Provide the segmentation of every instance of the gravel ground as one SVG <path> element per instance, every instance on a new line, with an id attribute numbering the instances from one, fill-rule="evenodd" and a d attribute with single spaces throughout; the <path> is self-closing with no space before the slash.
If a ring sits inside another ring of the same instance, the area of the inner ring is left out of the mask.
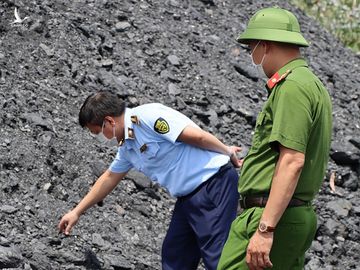
<path id="1" fill-rule="evenodd" d="M 249 68 L 250 58 L 234 38 L 244 29 L 251 14 L 261 7 L 278 5 L 291 10 L 298 16 L 305 36 L 313 44 L 302 52 L 310 65 L 328 88 L 333 100 L 334 129 L 331 157 L 326 178 L 315 203 L 319 218 L 317 235 L 307 256 L 305 269 L 360 269 L 357 263 L 360 252 L 360 197 L 359 193 L 360 157 L 360 77 L 359 58 L 313 20 L 283 1 L 207 0 L 124 0 L 120 1 L 100 0 L 1 0 L 0 5 L 0 264 L 1 269 L 160 269 L 160 251 L 175 199 L 139 173 L 133 172 L 104 200 L 103 205 L 92 208 L 83 216 L 70 237 L 59 235 L 56 227 L 60 217 L 81 199 L 115 155 L 114 149 L 103 149 L 77 124 L 78 110 L 87 95 L 98 90 L 111 90 L 126 100 L 130 107 L 150 102 L 160 102 L 179 110 L 227 143 L 249 147 L 255 119 L 266 97 L 263 81 Z M 24 22 L 13 24 L 15 6 Z M 330 177 L 334 179 L 335 191 L 330 188 Z"/>

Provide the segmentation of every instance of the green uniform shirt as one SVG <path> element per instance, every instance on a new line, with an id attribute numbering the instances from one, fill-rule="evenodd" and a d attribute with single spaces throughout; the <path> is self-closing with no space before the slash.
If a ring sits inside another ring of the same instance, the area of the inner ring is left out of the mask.
<path id="1" fill-rule="evenodd" d="M 330 97 L 325 87 L 320 81 L 309 69 L 304 59 L 295 59 L 280 69 L 268 82 L 269 97 L 258 116 L 255 129 L 252 145 L 242 167 L 239 183 L 239 193 L 244 196 L 269 193 L 276 164 L 279 156 L 278 143 L 288 148 L 301 152 L 305 154 L 305 163 L 295 191 L 293 197 L 307 201 L 312 200 L 320 188 L 327 166 L 330 147 L 332 124 L 332 109 Z"/>

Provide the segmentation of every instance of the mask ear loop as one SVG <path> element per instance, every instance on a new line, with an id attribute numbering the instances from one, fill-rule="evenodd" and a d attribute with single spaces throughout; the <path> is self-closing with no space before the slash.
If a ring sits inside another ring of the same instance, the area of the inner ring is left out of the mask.
<path id="1" fill-rule="evenodd" d="M 114 120 L 113 132 L 114 138 L 115 136 L 115 127 L 116 123 Z M 102 134 L 104 129 L 105 123 L 105 119 L 103 120 L 102 129 Z M 110 123 L 110 124 L 112 123 L 108 120 Z"/>
<path id="2" fill-rule="evenodd" d="M 266 52 L 265 52 L 261 61 L 260 64 L 262 67 L 266 54 Z"/>
<path id="3" fill-rule="evenodd" d="M 102 127 L 102 132 L 103 134 L 103 130 L 104 128 L 105 122 L 103 120 Z"/>
<path id="4" fill-rule="evenodd" d="M 258 42 L 251 53 L 251 57 L 254 64 L 256 65 L 253 59 L 253 54 L 260 43 L 261 41 L 260 39 Z M 266 50 L 265 52 L 260 63 L 257 65 L 260 65 L 262 67 L 264 60 L 266 56 Z"/>
<path id="5" fill-rule="evenodd" d="M 115 121 L 113 128 L 113 137 L 117 138 L 116 137 L 115 131 L 116 123 Z"/>
<path id="6" fill-rule="evenodd" d="M 260 39 L 256 45 L 253 50 L 252 50 L 250 55 L 252 56 L 258 46 L 261 41 Z"/>

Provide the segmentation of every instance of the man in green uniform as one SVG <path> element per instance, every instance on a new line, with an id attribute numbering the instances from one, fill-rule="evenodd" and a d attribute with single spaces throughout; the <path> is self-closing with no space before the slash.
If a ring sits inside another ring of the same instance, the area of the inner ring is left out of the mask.
<path id="1" fill-rule="evenodd" d="M 245 31 L 239 36 L 238 41 L 249 46 L 253 63 L 268 79 L 266 86 L 269 97 L 258 116 L 251 148 L 243 164 L 238 189 L 241 195 L 240 204 L 244 210 L 233 223 L 218 266 L 222 270 L 264 269 L 268 268 L 285 270 L 304 269 L 304 253 L 310 246 L 316 230 L 316 215 L 311 204 L 322 183 L 328 162 L 331 137 L 332 122 L 331 101 L 327 90 L 317 77 L 310 71 L 306 62 L 300 55 L 299 47 L 307 47 L 308 43 L 301 34 L 299 24 L 295 16 L 287 10 L 276 8 L 267 8 L 259 11 L 251 18 Z"/>

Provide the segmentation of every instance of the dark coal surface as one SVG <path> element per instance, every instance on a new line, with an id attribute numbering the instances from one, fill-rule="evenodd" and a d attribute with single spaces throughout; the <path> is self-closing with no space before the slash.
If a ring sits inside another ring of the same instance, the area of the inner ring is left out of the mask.
<path id="1" fill-rule="evenodd" d="M 299 17 L 305 37 L 312 42 L 311 47 L 303 51 L 311 66 L 329 89 L 333 100 L 334 130 L 331 157 L 326 178 L 315 203 L 320 219 L 316 238 L 307 256 L 306 269 L 359 269 L 360 239 L 359 161 L 360 153 L 360 59 L 313 20 L 283 1 L 207 0 L 123 0 L 119 1 L 103 0 L 1 0 L 0 5 L 0 260 L 0 269 L 160 269 L 160 249 L 175 200 L 139 173 L 132 173 L 104 201 L 102 206 L 95 206 L 83 216 L 70 237 L 59 236 L 56 227 L 60 217 L 81 199 L 114 156 L 114 149 L 102 149 L 77 123 L 78 110 L 87 95 L 101 89 L 115 91 L 132 106 L 152 102 L 161 102 L 179 110 L 227 143 L 249 147 L 255 118 L 267 96 L 261 79 L 249 68 L 250 58 L 235 40 L 236 35 L 243 30 L 250 15 L 261 7 L 278 5 L 291 10 Z M 21 18 L 30 17 L 20 24 L 13 24 L 15 6 L 19 11 Z M 335 192 L 329 186 L 331 175 L 335 178 Z"/>

